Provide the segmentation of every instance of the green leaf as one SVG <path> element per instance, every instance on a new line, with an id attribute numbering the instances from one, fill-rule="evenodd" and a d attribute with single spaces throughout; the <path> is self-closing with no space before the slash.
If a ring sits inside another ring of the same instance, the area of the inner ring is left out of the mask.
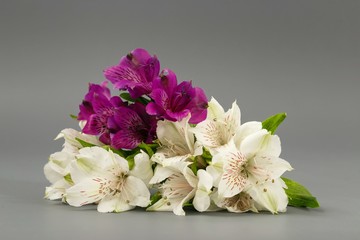
<path id="1" fill-rule="evenodd" d="M 134 153 L 126 157 L 127 162 L 128 160 L 129 169 L 132 170 L 135 165 L 134 157 L 141 152 L 139 150 Z"/>
<path id="2" fill-rule="evenodd" d="M 120 92 L 120 97 L 124 100 L 125 100 L 129 102 L 135 102 L 135 100 L 131 97 L 129 93 L 125 92 L 121 93 Z"/>
<path id="3" fill-rule="evenodd" d="M 161 194 L 160 192 L 156 192 L 155 194 L 151 196 L 150 201 L 149 207 L 150 206 L 154 204 L 162 198 Z"/>
<path id="4" fill-rule="evenodd" d="M 121 94 L 120 92 L 120 96 L 123 100 L 127 100 L 126 101 L 134 103 L 134 102 L 138 102 L 143 104 L 146 105 L 152 100 L 149 99 L 144 97 L 140 97 L 135 99 L 131 97 L 131 95 L 127 92 L 122 92 Z"/>
<path id="5" fill-rule="evenodd" d="M 153 156 L 154 152 L 152 148 L 150 147 L 151 146 L 145 143 L 141 143 L 138 147 L 143 150 L 148 154 L 150 158 Z"/>
<path id="6" fill-rule="evenodd" d="M 91 147 L 96 146 L 96 145 L 85 141 L 79 138 L 75 138 L 82 146 L 83 147 Z"/>
<path id="7" fill-rule="evenodd" d="M 69 184 L 73 185 L 74 183 L 71 177 L 70 173 L 66 175 L 65 174 L 64 178 Z"/>
<path id="8" fill-rule="evenodd" d="M 126 155 L 125 151 L 121 149 L 115 149 L 108 145 L 104 145 L 106 146 L 101 147 L 108 151 L 110 150 L 115 153 L 119 155 L 124 158 Z"/>
<path id="9" fill-rule="evenodd" d="M 78 116 L 72 114 L 68 115 L 73 119 L 78 120 Z"/>
<path id="10" fill-rule="evenodd" d="M 288 197 L 289 201 L 288 205 L 290 206 L 299 207 L 303 207 L 316 208 L 320 206 L 316 198 L 302 185 L 294 181 L 287 178 L 282 177 L 282 179 L 285 183 L 287 185 L 288 189 L 284 189 Z"/>
<path id="11" fill-rule="evenodd" d="M 262 122 L 262 127 L 270 132 L 272 133 L 270 134 L 274 134 L 279 125 L 283 122 L 287 115 L 286 113 L 279 113 L 277 114 L 272 116 Z"/>

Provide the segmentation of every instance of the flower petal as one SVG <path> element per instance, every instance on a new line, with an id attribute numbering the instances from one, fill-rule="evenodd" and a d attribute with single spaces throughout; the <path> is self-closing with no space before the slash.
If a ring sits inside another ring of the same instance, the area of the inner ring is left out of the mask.
<path id="1" fill-rule="evenodd" d="M 272 156 L 266 155 L 258 155 L 249 161 L 247 168 L 247 170 L 254 178 L 257 184 L 259 184 L 279 178 L 285 171 L 290 171 L 293 169 L 290 164 L 286 161 L 280 158 Z"/>
<path id="2" fill-rule="evenodd" d="M 151 206 L 146 209 L 148 211 L 172 211 L 173 209 L 173 207 L 168 198 L 162 198 L 159 200 Z M 180 200 L 179 201 L 180 203 Z"/>
<path id="3" fill-rule="evenodd" d="M 183 205 L 193 198 L 195 194 L 195 189 L 193 189 L 187 196 L 180 201 L 181 202 L 177 204 L 173 209 L 174 214 L 178 215 L 179 216 L 185 216 L 185 211 L 183 209 Z"/>
<path id="4" fill-rule="evenodd" d="M 208 107 L 207 120 L 217 121 L 215 120 L 220 119 L 225 115 L 225 112 L 223 108 L 213 96 L 208 104 Z"/>
<path id="5" fill-rule="evenodd" d="M 274 214 L 280 212 L 285 212 L 288 202 L 288 198 L 283 188 L 284 184 L 283 180 L 279 178 L 273 182 L 269 182 L 259 185 L 253 186 L 247 191 L 254 200 L 256 202 L 262 207 L 268 210 Z"/>
<path id="6" fill-rule="evenodd" d="M 150 194 L 149 190 L 145 184 L 142 180 L 133 176 L 128 176 L 121 192 L 122 197 L 131 205 L 136 206 L 145 207 L 149 205 L 150 201 Z"/>
<path id="7" fill-rule="evenodd" d="M 244 167 L 247 161 L 245 157 L 241 152 L 237 150 L 234 143 L 230 142 L 227 146 L 226 151 L 224 146 L 224 151 L 220 152 L 217 157 L 222 158 L 224 163 L 223 166 L 223 173 L 219 182 L 219 194 L 224 197 L 231 197 L 239 193 L 246 187 L 248 183 L 247 174 L 244 170 Z"/>
<path id="8" fill-rule="evenodd" d="M 69 205 L 77 207 L 84 205 L 93 203 L 97 202 L 103 198 L 107 193 L 106 191 L 102 191 L 100 190 L 104 189 L 104 185 L 106 186 L 107 179 L 99 178 L 87 178 L 89 179 L 84 179 L 82 182 L 78 183 L 71 187 L 66 190 L 66 201 Z"/>
<path id="9" fill-rule="evenodd" d="M 160 76 L 154 79 L 153 84 L 153 89 L 161 89 L 165 91 L 167 96 L 172 96 L 173 93 L 177 85 L 177 78 L 175 74 L 172 70 L 168 69 L 164 69 L 160 74 Z"/>
<path id="10" fill-rule="evenodd" d="M 134 167 L 130 172 L 131 175 L 136 177 L 140 179 L 147 185 L 149 185 L 149 182 L 150 180 L 153 176 L 152 164 L 150 160 L 149 159 L 149 155 L 142 151 L 134 157 L 134 163 L 135 161 Z"/>
<path id="11" fill-rule="evenodd" d="M 123 129 L 118 132 L 113 136 L 111 144 L 115 149 L 133 149 L 137 147 L 142 141 L 143 140 L 141 135 L 136 132 L 136 129 Z"/>
<path id="12" fill-rule="evenodd" d="M 253 121 L 251 122 L 247 122 L 241 125 L 236 132 L 234 139 L 236 145 L 239 149 L 243 140 L 248 136 L 262 129 L 262 123 L 260 122 Z"/>
<path id="13" fill-rule="evenodd" d="M 199 179 L 198 183 L 197 188 L 193 202 L 195 209 L 201 212 L 205 211 L 209 208 L 210 204 L 210 199 L 209 194 L 211 193 L 211 189 L 213 185 L 213 180 L 210 174 L 205 171 L 206 170 L 201 169 L 197 171 L 197 175 Z"/>
<path id="14" fill-rule="evenodd" d="M 166 120 L 158 122 L 157 131 L 157 135 L 159 140 L 163 146 L 162 149 L 166 148 L 169 157 L 180 155 L 193 154 L 194 152 L 194 134 L 190 131 L 190 127 L 188 123 L 189 117 L 188 117 L 179 122 L 171 122 Z"/>
<path id="15" fill-rule="evenodd" d="M 99 203 L 97 207 L 98 212 L 104 212 L 102 213 L 111 212 L 122 212 L 130 210 L 136 207 L 131 205 L 130 205 L 125 201 L 121 198 L 119 194 L 115 194 L 117 195 L 108 195 L 103 198 Z"/>

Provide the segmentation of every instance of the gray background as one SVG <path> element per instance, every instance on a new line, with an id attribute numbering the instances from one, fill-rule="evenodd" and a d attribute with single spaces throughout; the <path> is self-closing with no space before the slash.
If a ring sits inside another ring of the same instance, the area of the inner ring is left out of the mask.
<path id="1" fill-rule="evenodd" d="M 360 1 L 175 1 L 32 1 L 1 1 L 0 6 L 0 192 L 0 239 L 96 239 L 166 239 L 195 238 L 206 239 L 258 239 L 262 237 L 270 239 L 358 239 L 360 221 L 359 200 L 359 152 L 360 28 Z M 262 120 L 277 112 L 286 111 L 289 117 L 278 130 L 283 146 L 282 156 L 292 164 L 296 170 L 285 175 L 305 184 L 321 203 L 321 208 L 313 210 L 288 208 L 288 213 L 275 216 L 270 214 L 188 213 L 188 217 L 178 217 L 170 213 L 149 213 L 139 210 L 118 214 L 99 214 L 91 207 L 75 208 L 42 199 L 45 186 L 49 185 L 44 177 L 42 169 L 50 154 L 61 149 L 61 143 L 52 140 L 62 128 L 78 126 L 68 115 L 76 112 L 89 83 L 103 81 L 102 71 L 105 67 L 117 63 L 120 57 L 136 47 L 146 48 L 160 58 L 162 66 L 173 69 L 181 80 L 192 79 L 195 85 L 203 87 L 209 96 L 215 96 L 226 109 L 236 98 L 242 110 L 242 121 Z"/>

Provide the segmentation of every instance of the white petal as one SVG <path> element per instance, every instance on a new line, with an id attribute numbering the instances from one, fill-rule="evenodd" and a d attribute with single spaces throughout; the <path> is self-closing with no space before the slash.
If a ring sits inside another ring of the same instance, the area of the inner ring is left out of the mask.
<path id="1" fill-rule="evenodd" d="M 153 176 L 152 164 L 150 160 L 149 159 L 149 155 L 142 151 L 134 157 L 134 160 L 135 164 L 133 169 L 130 172 L 131 175 L 141 179 L 146 185 L 149 185 L 149 182 L 150 180 Z"/>
<path id="2" fill-rule="evenodd" d="M 111 178 L 114 171 L 120 171 L 126 175 L 128 171 L 128 166 L 127 161 L 118 155 L 111 152 L 106 151 L 105 149 L 98 147 L 88 147 L 81 149 L 79 154 L 76 156 L 77 160 L 71 163 L 70 169 L 72 180 L 76 183 L 81 182 L 84 178 L 95 177 L 107 177 Z"/>
<path id="3" fill-rule="evenodd" d="M 219 194 L 224 197 L 231 197 L 241 192 L 245 188 L 248 183 L 247 174 L 243 171 L 244 166 L 246 165 L 247 161 L 245 157 L 241 152 L 236 149 L 235 145 L 232 141 L 231 143 L 227 145 L 226 151 L 224 151 L 218 154 L 218 158 L 219 157 L 223 158 L 223 173 L 219 182 Z"/>
<path id="4" fill-rule="evenodd" d="M 241 142 L 248 136 L 262 129 L 262 123 L 260 122 L 253 121 L 251 122 L 247 122 L 243 124 L 237 129 L 234 139 L 237 148 L 240 148 Z"/>
<path id="5" fill-rule="evenodd" d="M 159 200 L 154 204 L 146 209 L 148 211 L 173 211 L 173 206 L 170 202 L 169 199 L 162 198 Z M 180 199 L 179 202 L 181 201 Z"/>
<path id="6" fill-rule="evenodd" d="M 199 143 L 207 148 L 211 151 L 213 149 L 221 146 L 225 144 L 229 141 L 228 135 L 225 128 L 223 124 L 219 123 L 218 121 L 206 120 L 200 123 L 194 128 L 192 130 L 195 134 L 196 138 Z"/>
<path id="7" fill-rule="evenodd" d="M 93 203 L 98 201 L 102 199 L 107 193 L 105 191 L 101 191 L 104 187 L 102 186 L 106 185 L 107 179 L 103 179 L 97 178 L 92 179 L 88 178 L 90 179 L 84 179 L 82 182 L 78 183 L 71 187 L 66 190 L 66 200 L 69 204 L 69 205 L 77 207 L 84 205 Z"/>
<path id="8" fill-rule="evenodd" d="M 119 194 L 115 194 L 117 195 L 108 195 L 103 198 L 99 203 L 97 207 L 97 210 L 100 212 L 122 212 L 130 210 L 136 207 L 134 206 L 132 206 L 122 199 Z"/>
<path id="9" fill-rule="evenodd" d="M 188 117 L 179 122 L 173 122 L 165 120 L 163 121 L 158 121 L 157 130 L 157 134 L 158 138 L 162 145 L 162 151 L 166 152 L 168 158 L 169 157 L 179 155 L 194 154 L 194 136 L 190 129 L 188 122 L 190 115 Z"/>
<path id="10" fill-rule="evenodd" d="M 293 170 L 293 169 L 290 164 L 286 161 L 280 158 L 276 157 L 263 155 L 259 155 L 249 161 L 247 168 L 247 170 L 256 180 L 257 184 L 260 184 L 266 181 L 271 181 L 272 179 L 276 179 L 280 177 L 285 171 L 289 171 Z"/>
<path id="11" fill-rule="evenodd" d="M 175 173 L 175 171 L 169 168 L 161 166 L 162 165 L 157 165 L 154 172 L 154 176 L 150 179 L 149 183 L 152 184 L 160 183 L 161 182 L 169 177 L 173 174 Z"/>
<path id="12" fill-rule="evenodd" d="M 204 191 L 200 190 L 197 190 L 195 194 L 195 196 L 193 202 L 194 207 L 197 211 L 202 212 L 206 211 L 209 208 L 210 204 L 210 198 L 208 193 Z"/>
<path id="13" fill-rule="evenodd" d="M 85 126 L 87 122 L 86 120 L 81 120 L 80 122 L 79 120 L 79 125 L 80 129 L 83 129 Z"/>
<path id="14" fill-rule="evenodd" d="M 250 195 L 259 205 L 273 213 L 284 212 L 286 211 L 286 209 L 288 202 L 288 198 L 283 188 L 283 180 L 279 179 L 277 179 L 273 182 L 268 182 L 261 185 L 255 185 L 250 188 L 247 191 Z"/>
<path id="15" fill-rule="evenodd" d="M 207 119 L 210 120 L 218 119 L 223 118 L 223 117 L 225 113 L 223 108 L 218 102 L 213 96 L 208 104 L 207 115 Z"/>
<path id="16" fill-rule="evenodd" d="M 218 187 L 221 177 L 223 173 L 223 167 L 222 163 L 221 165 L 210 164 L 206 169 L 207 172 L 212 176 L 213 180 L 213 185 L 216 187 Z"/>
<path id="17" fill-rule="evenodd" d="M 63 175 L 58 172 L 60 171 L 54 171 L 53 167 L 55 163 L 49 162 L 44 166 L 44 173 L 46 178 L 50 183 L 54 183 L 63 178 Z"/>
<path id="18" fill-rule="evenodd" d="M 263 145 L 266 140 L 266 138 L 270 136 L 270 135 L 267 130 L 263 129 L 261 130 L 256 132 L 246 137 L 242 142 L 240 146 L 240 151 L 245 155 L 247 159 L 251 159 L 253 157 L 259 152 L 261 152 Z"/>
<path id="19" fill-rule="evenodd" d="M 45 198 L 51 200 L 62 199 L 66 189 L 70 187 L 70 185 L 63 179 L 61 179 L 59 180 L 50 186 L 48 187 L 46 187 L 45 194 Z"/>
<path id="20" fill-rule="evenodd" d="M 145 207 L 149 205 L 150 203 L 150 194 L 149 190 L 143 181 L 138 178 L 132 176 L 128 176 L 122 190 L 120 194 L 125 200 L 127 202 L 131 205 L 136 206 Z"/>
<path id="21" fill-rule="evenodd" d="M 199 179 L 198 183 L 198 187 L 197 188 L 209 193 L 213 185 L 213 179 L 211 175 L 209 173 L 202 169 L 201 169 L 197 171 L 197 175 Z"/>
<path id="22" fill-rule="evenodd" d="M 193 189 L 186 197 L 182 199 L 180 203 L 175 206 L 173 210 L 174 214 L 178 215 L 179 216 L 183 216 L 185 215 L 185 211 L 183 209 L 183 205 L 193 198 L 195 194 L 195 189 Z"/>
<path id="23" fill-rule="evenodd" d="M 210 174 L 205 171 L 206 170 L 200 169 L 197 173 L 199 180 L 197 188 L 193 202 L 195 209 L 201 212 L 205 211 L 209 208 L 210 204 L 210 199 L 209 194 L 211 193 L 211 189 L 213 185 L 213 180 Z"/>
<path id="24" fill-rule="evenodd" d="M 263 147 L 261 150 L 262 153 L 265 154 L 277 157 L 279 157 L 281 152 L 281 145 L 280 138 L 276 135 L 269 135 L 266 142 L 265 141 Z"/>
<path id="25" fill-rule="evenodd" d="M 177 164 L 179 169 L 184 176 L 187 181 L 191 187 L 196 188 L 198 183 L 198 179 L 194 174 L 192 170 L 188 167 L 189 163 L 179 163 L 181 164 Z"/>
<path id="26" fill-rule="evenodd" d="M 225 126 L 229 134 L 228 139 L 232 138 L 236 133 L 241 123 L 241 114 L 240 109 L 235 101 L 232 105 L 232 108 L 228 110 L 225 114 L 224 120 Z"/>

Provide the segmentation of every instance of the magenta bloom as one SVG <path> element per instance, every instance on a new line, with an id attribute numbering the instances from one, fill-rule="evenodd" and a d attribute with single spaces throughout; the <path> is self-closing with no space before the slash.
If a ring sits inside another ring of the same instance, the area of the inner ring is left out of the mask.
<path id="1" fill-rule="evenodd" d="M 154 100 L 147 105 L 146 110 L 148 114 L 164 118 L 171 121 L 179 121 L 191 113 L 191 117 L 188 123 L 196 124 L 206 119 L 207 113 L 207 105 L 208 101 L 204 91 L 198 87 L 192 87 L 192 81 L 183 81 L 178 85 L 175 73 L 168 69 L 164 69 L 161 73 L 160 76 L 153 81 L 152 91 L 150 97 Z"/>
<path id="2" fill-rule="evenodd" d="M 139 103 L 135 103 L 126 107 L 122 107 L 118 108 L 115 114 L 111 120 L 111 127 L 117 131 L 112 137 L 111 144 L 113 148 L 120 149 L 134 149 L 142 142 L 148 143 L 152 143 L 155 138 L 156 134 L 156 125 L 157 121 L 155 117 L 151 116 L 146 113 L 145 106 Z"/>
<path id="3" fill-rule="evenodd" d="M 120 107 L 125 106 L 120 97 L 116 96 L 111 97 L 110 91 L 107 87 L 107 82 L 103 82 L 101 85 L 95 84 L 89 84 L 89 92 L 86 94 L 82 103 L 79 107 L 80 111 L 78 115 L 78 120 L 85 120 L 87 121 L 82 131 L 87 134 L 94 135 L 99 135 L 99 140 L 105 144 L 110 144 L 110 129 L 108 126 L 109 119 L 115 114 L 116 110 Z"/>
<path id="4" fill-rule="evenodd" d="M 114 66 L 107 68 L 104 72 L 105 77 L 113 83 L 116 89 L 124 90 L 128 90 L 132 98 L 137 98 L 145 94 L 149 94 L 152 89 L 152 83 L 154 79 L 158 76 L 160 68 L 160 64 L 156 56 L 151 56 L 145 49 L 137 48 L 127 55 L 121 58 L 119 65 Z"/>

